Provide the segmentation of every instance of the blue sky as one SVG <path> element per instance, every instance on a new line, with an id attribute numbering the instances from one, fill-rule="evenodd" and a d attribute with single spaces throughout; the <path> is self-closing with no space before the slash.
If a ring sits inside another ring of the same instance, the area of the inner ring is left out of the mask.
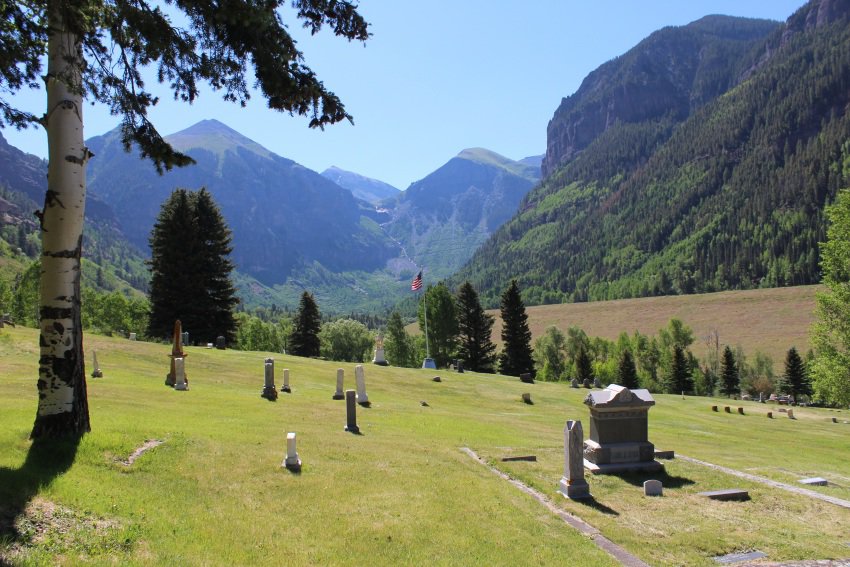
<path id="1" fill-rule="evenodd" d="M 244 109 L 222 101 L 218 93 L 207 91 L 191 106 L 173 101 L 166 88 L 148 85 L 162 100 L 150 115 L 162 134 L 171 134 L 209 117 L 218 119 L 274 152 L 319 172 L 332 165 L 390 183 L 401 189 L 429 174 L 467 147 L 484 147 L 513 159 L 542 154 L 546 144 L 546 126 L 562 98 L 572 94 L 591 70 L 628 50 L 652 32 L 666 26 L 686 24 L 710 13 L 784 20 L 805 2 L 801 0 L 534 0 L 525 2 L 502 0 L 433 0 L 427 3 L 404 0 L 362 0 L 359 10 L 371 25 L 372 38 L 364 44 L 347 42 L 327 31 L 311 37 L 295 23 L 289 24 L 308 63 L 328 88 L 340 96 L 356 123 L 331 125 L 323 131 L 308 129 L 307 119 L 269 111 L 259 94 Z M 46 158 L 46 136 L 40 128 L 20 132 L 7 128 L 2 133 L 11 143 L 24 150 Z M 103 134 L 119 123 L 104 107 L 85 106 L 85 137 Z M 44 112 L 44 90 L 20 93 L 13 102 L 35 112 Z"/>

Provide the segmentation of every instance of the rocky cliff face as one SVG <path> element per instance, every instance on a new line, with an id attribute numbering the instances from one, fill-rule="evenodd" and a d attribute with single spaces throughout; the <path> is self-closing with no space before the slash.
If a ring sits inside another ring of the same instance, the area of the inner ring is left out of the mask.
<path id="1" fill-rule="evenodd" d="M 717 16 L 708 16 L 686 26 L 665 28 L 654 33 L 624 55 L 602 65 L 585 79 L 576 93 L 562 100 L 547 128 L 547 150 L 541 167 L 544 179 L 584 149 L 599 136 L 614 125 L 667 119 L 678 122 L 684 120 L 697 108 L 729 89 L 741 75 L 741 61 L 744 55 L 752 50 L 755 42 L 762 40 L 781 24 L 777 22 Z"/>

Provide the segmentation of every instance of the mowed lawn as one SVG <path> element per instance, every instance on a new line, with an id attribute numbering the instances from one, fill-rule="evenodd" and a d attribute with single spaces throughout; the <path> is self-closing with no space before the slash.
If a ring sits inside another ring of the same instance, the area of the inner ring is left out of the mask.
<path id="1" fill-rule="evenodd" d="M 82 439 L 72 464 L 59 470 L 27 463 L 28 437 L 36 409 L 37 333 L 34 329 L 0 329 L 0 524 L 25 492 L 28 507 L 17 519 L 18 536 L 0 543 L 0 559 L 12 564 L 277 565 L 467 565 L 617 565 L 613 559 L 534 500 L 471 459 L 460 448 L 470 447 L 492 464 L 546 494 L 558 506 L 588 521 L 613 541 L 652 565 L 712 565 L 714 555 L 759 549 L 772 560 L 850 558 L 850 510 L 727 475 L 681 460 L 666 461 L 663 498 L 643 497 L 641 475 L 587 477 L 594 499 L 584 504 L 567 501 L 555 492 L 563 470 L 563 429 L 566 419 L 581 419 L 589 431 L 586 390 L 572 389 L 566 384 L 523 384 L 513 377 L 365 366 L 371 408 L 358 408 L 359 436 L 345 432 L 345 402 L 332 400 L 337 367 L 345 368 L 347 388 L 354 388 L 354 365 L 263 353 L 186 348 L 190 391 L 179 392 L 162 385 L 168 368 L 169 346 L 86 335 L 86 355 L 95 349 L 105 378 L 88 381 L 93 431 Z M 795 407 L 796 421 L 763 404 L 737 402 L 747 415 L 716 413 L 709 408 L 725 400 L 658 395 L 650 416 L 650 440 L 662 449 L 792 484 L 805 477 L 824 476 L 832 485 L 813 490 L 850 500 L 850 420 L 850 413 Z M 290 369 L 292 391 L 273 403 L 261 398 L 264 357 L 275 356 L 278 389 L 284 368 Z M 707 502 L 697 492 L 732 487 L 751 490 L 748 502 Z M 296 432 L 303 471 L 296 475 L 282 468 L 287 432 Z M 148 440 L 164 441 L 128 466 L 121 463 Z M 537 462 L 501 462 L 510 455 L 536 455 Z M 533 406 L 521 402 L 524 391 L 532 394 Z"/>

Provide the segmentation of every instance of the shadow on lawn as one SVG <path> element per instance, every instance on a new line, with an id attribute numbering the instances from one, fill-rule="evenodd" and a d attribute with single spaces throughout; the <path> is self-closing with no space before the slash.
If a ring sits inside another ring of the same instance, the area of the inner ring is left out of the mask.
<path id="1" fill-rule="evenodd" d="M 642 486 L 646 480 L 659 480 L 664 488 L 680 488 L 684 486 L 696 484 L 690 479 L 683 477 L 669 475 L 665 469 L 657 472 L 641 472 L 623 473 L 616 475 L 624 481 L 636 486 Z"/>
<path id="2" fill-rule="evenodd" d="M 588 498 L 580 498 L 573 501 L 598 511 L 604 514 L 614 516 L 619 516 L 619 513 L 615 510 L 604 504 L 595 499 L 595 497 L 591 496 Z"/>
<path id="3" fill-rule="evenodd" d="M 24 512 L 28 504 L 42 489 L 50 484 L 54 479 L 68 470 L 75 460 L 81 436 L 52 440 L 34 440 L 23 465 L 16 469 L 0 467 L 0 541 L 18 541 L 21 536 L 16 529 L 16 521 Z"/>

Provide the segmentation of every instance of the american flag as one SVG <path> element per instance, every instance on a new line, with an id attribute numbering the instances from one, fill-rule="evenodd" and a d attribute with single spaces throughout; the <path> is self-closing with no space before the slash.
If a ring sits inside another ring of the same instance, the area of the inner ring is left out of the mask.
<path id="1" fill-rule="evenodd" d="M 418 275 L 414 278 L 411 284 L 411 290 L 414 291 L 418 291 L 422 286 L 422 272 L 420 271 Z"/>

